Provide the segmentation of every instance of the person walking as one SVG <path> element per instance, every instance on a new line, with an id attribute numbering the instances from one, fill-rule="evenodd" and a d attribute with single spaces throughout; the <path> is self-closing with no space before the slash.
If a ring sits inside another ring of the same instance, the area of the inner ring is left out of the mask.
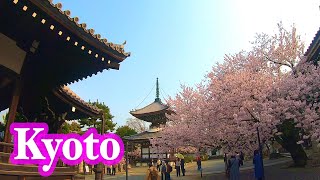
<path id="1" fill-rule="evenodd" d="M 161 180 L 166 180 L 166 165 L 164 161 L 162 161 L 161 170 Z"/>
<path id="2" fill-rule="evenodd" d="M 185 160 L 183 159 L 181 159 L 180 164 L 181 162 L 181 166 L 182 176 L 185 176 Z"/>
<path id="3" fill-rule="evenodd" d="M 116 173 L 116 165 L 112 165 L 112 171 L 111 175 L 115 175 Z"/>
<path id="4" fill-rule="evenodd" d="M 176 174 L 178 176 L 176 177 L 180 177 L 180 170 L 181 162 L 179 158 L 178 157 L 175 163 Z"/>
<path id="5" fill-rule="evenodd" d="M 109 165 L 107 165 L 107 175 L 111 175 L 111 166 Z"/>
<path id="6" fill-rule="evenodd" d="M 121 172 L 122 163 L 120 163 L 117 165 L 118 171 L 119 172 Z"/>
<path id="7" fill-rule="evenodd" d="M 240 166 L 240 162 L 238 158 L 237 158 L 233 155 L 232 155 L 228 163 L 230 175 L 229 176 L 229 180 L 239 180 L 240 178 L 240 172 L 239 168 Z"/>
<path id="8" fill-rule="evenodd" d="M 155 166 L 152 165 L 154 164 L 149 164 L 149 167 L 147 171 L 146 180 L 160 180 L 160 177 L 158 172 Z"/>
<path id="9" fill-rule="evenodd" d="M 197 158 L 197 168 L 198 166 L 197 170 L 200 171 L 201 169 L 201 157 L 199 155 Z"/>
<path id="10" fill-rule="evenodd" d="M 244 155 L 242 151 L 240 153 L 240 157 L 239 155 L 240 159 L 240 165 L 243 166 L 244 164 Z"/>
<path id="11" fill-rule="evenodd" d="M 157 165 L 157 169 L 160 173 L 161 169 L 161 161 L 159 157 L 158 156 Z"/>
<path id="12" fill-rule="evenodd" d="M 172 171 L 172 166 L 168 163 L 170 162 L 166 162 L 166 180 L 171 180 L 171 176 L 170 174 Z"/>
<path id="13" fill-rule="evenodd" d="M 225 170 L 226 177 L 229 177 L 230 175 L 230 168 L 228 162 L 229 162 L 228 159 L 228 155 L 226 152 L 224 155 Z"/>
<path id="14" fill-rule="evenodd" d="M 262 180 L 263 178 L 263 169 L 262 171 L 263 167 L 262 166 L 261 155 L 259 151 L 260 150 L 255 150 L 254 153 L 253 161 L 254 167 L 255 179 L 258 180 Z"/>
<path id="15" fill-rule="evenodd" d="M 153 166 L 156 167 L 157 167 L 157 160 L 155 158 L 153 161 Z"/>

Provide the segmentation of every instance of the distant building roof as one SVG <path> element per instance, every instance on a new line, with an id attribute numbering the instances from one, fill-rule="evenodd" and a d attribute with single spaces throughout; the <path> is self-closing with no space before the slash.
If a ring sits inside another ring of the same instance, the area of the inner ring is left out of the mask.
<path id="1" fill-rule="evenodd" d="M 129 136 L 125 136 L 124 139 L 130 141 L 144 141 L 148 140 L 152 138 L 156 138 L 159 137 L 160 133 L 160 130 L 155 130 L 157 131 L 151 130 L 147 131 L 145 131 L 141 133 L 135 135 Z"/>
<path id="2" fill-rule="evenodd" d="M 314 37 L 313 41 L 312 41 L 304 55 L 307 57 L 307 61 L 318 61 L 320 58 L 320 27 L 319 29 L 315 36 Z"/>

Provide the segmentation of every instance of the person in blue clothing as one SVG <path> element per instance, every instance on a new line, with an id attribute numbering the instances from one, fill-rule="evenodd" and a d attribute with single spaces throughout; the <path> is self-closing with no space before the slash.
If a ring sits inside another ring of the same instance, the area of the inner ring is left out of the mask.
<path id="1" fill-rule="evenodd" d="M 229 180 L 239 180 L 240 178 L 240 173 L 239 169 L 240 165 L 240 160 L 238 158 L 237 159 L 235 155 L 232 155 L 230 159 L 229 160 L 228 165 L 230 174 L 229 175 Z"/>
<path id="2" fill-rule="evenodd" d="M 166 174 L 167 168 L 165 162 L 166 161 L 162 161 L 161 170 L 161 180 L 166 180 Z"/>
<path id="3" fill-rule="evenodd" d="M 201 166 L 201 157 L 199 155 L 197 158 L 197 168 L 198 166 L 197 170 L 200 171 L 201 171 L 202 167 Z"/>
<path id="4" fill-rule="evenodd" d="M 262 180 L 263 178 L 263 169 L 262 169 L 263 167 L 262 166 L 261 155 L 259 151 L 260 150 L 255 150 L 254 153 L 253 163 L 254 165 L 254 171 L 256 180 Z"/>

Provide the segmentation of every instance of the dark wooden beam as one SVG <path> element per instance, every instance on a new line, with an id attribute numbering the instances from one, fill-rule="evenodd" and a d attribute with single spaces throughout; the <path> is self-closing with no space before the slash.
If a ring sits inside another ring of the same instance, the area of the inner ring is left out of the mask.
<path id="1" fill-rule="evenodd" d="M 8 119 L 6 125 L 5 138 L 5 142 L 7 143 L 11 143 L 10 126 L 13 122 L 14 122 L 17 110 L 17 109 L 19 102 L 21 90 L 21 83 L 20 79 L 17 79 L 16 82 L 15 87 L 12 98 L 9 110 L 9 114 Z M 10 149 L 5 149 L 5 152 L 8 152 L 9 150 Z"/>

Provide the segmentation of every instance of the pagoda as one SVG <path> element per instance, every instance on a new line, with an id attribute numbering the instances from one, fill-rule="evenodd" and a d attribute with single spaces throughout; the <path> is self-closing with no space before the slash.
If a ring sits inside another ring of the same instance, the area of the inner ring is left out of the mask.
<path id="1" fill-rule="evenodd" d="M 160 133 L 161 129 L 161 125 L 165 125 L 168 120 L 167 116 L 174 112 L 170 110 L 169 106 L 163 103 L 162 102 L 159 96 L 159 82 L 157 77 L 156 84 L 156 96 L 155 101 L 150 104 L 142 108 L 131 111 L 130 112 L 131 115 L 143 121 L 151 123 L 149 130 L 135 135 L 129 136 L 124 137 L 125 140 L 129 142 L 131 146 L 131 150 L 133 149 L 132 147 L 137 144 L 141 146 L 141 156 L 139 157 L 139 161 L 143 166 L 147 165 L 146 163 L 151 161 L 151 159 L 159 158 L 167 158 L 167 152 L 159 152 L 157 146 L 151 148 L 150 139 L 158 137 Z"/>

